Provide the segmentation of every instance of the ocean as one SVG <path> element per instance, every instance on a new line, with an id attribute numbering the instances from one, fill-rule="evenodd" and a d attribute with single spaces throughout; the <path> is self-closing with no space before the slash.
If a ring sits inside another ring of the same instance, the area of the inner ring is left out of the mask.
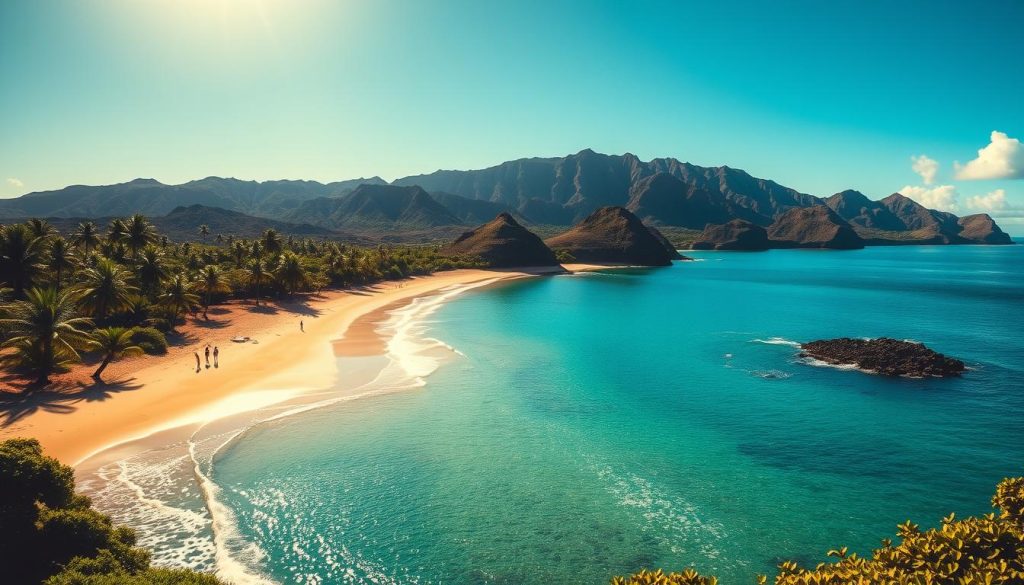
<path id="1" fill-rule="evenodd" d="M 344 388 L 307 402 L 212 426 L 184 441 L 110 464 L 82 485 L 114 519 L 135 525 L 160 564 L 216 569 L 240 582 L 399 584 L 599 584 L 642 568 L 695 568 L 725 584 L 748 583 L 786 558 L 812 566 L 838 545 L 866 555 L 906 519 L 931 527 L 944 516 L 986 513 L 997 481 L 1024 471 L 1024 245 L 1001 247 L 965 246 L 876 247 L 858 251 L 777 250 L 763 253 L 691 252 L 696 261 L 664 267 L 525 279 L 470 292 L 454 289 L 395 313 L 387 327 L 398 333 L 389 360 L 339 359 Z M 842 336 L 912 339 L 965 361 L 971 370 L 955 379 L 892 379 L 798 359 L 798 342 Z M 386 364 L 384 376 L 368 384 L 360 377 Z"/>

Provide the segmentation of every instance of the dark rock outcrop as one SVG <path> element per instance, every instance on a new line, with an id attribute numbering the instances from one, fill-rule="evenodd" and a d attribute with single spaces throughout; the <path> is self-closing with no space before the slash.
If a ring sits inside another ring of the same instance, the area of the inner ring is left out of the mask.
<path id="1" fill-rule="evenodd" d="M 580 262 L 615 263 L 643 266 L 666 266 L 671 264 L 673 256 L 665 246 L 640 219 L 624 208 L 620 207 L 603 207 L 594 212 L 568 231 L 544 241 L 550 248 L 557 251 L 565 250 Z"/>
<path id="2" fill-rule="evenodd" d="M 871 340 L 848 338 L 812 341 L 801 345 L 800 357 L 808 357 L 835 365 L 854 365 L 863 370 L 890 376 L 919 377 L 945 377 L 958 376 L 966 369 L 963 362 L 936 352 L 919 343 L 897 340 L 883 337 Z"/>
<path id="3" fill-rule="evenodd" d="M 962 228 L 958 236 L 972 243 L 995 245 L 1004 245 L 1013 243 L 1009 235 L 1002 231 L 994 221 L 988 214 L 976 214 L 959 218 L 958 225 Z"/>
<path id="4" fill-rule="evenodd" d="M 692 245 L 693 250 L 724 250 L 747 251 L 762 251 L 771 248 L 766 229 L 748 221 L 737 219 L 721 225 L 707 225 L 701 235 Z"/>
<path id="5" fill-rule="evenodd" d="M 493 220 L 461 235 L 456 241 L 444 249 L 444 253 L 451 255 L 463 255 L 480 257 L 494 267 L 513 267 L 558 266 L 554 252 L 537 236 L 522 226 L 508 213 L 501 213 Z"/>
<path id="6" fill-rule="evenodd" d="M 812 207 L 791 209 L 784 214 L 769 227 L 767 232 L 773 247 L 794 248 L 860 249 L 864 247 L 864 242 L 849 224 L 828 207 L 823 205 L 818 205 Z"/>

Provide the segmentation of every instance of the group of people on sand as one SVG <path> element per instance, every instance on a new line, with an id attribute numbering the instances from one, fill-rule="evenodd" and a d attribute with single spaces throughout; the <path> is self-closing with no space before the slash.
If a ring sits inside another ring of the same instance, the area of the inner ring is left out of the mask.
<path id="1" fill-rule="evenodd" d="M 205 366 L 207 370 L 211 367 L 211 347 L 208 343 L 205 348 Z M 213 360 L 213 368 L 219 368 L 219 348 L 215 345 L 212 350 Z M 201 372 L 201 358 L 197 350 L 194 354 L 196 362 L 196 373 Z"/>
<path id="2" fill-rule="evenodd" d="M 205 368 L 207 369 L 211 368 L 211 348 L 210 344 L 206 344 L 204 352 L 205 354 Z M 217 346 L 213 346 L 212 351 L 213 360 L 212 365 L 213 368 L 219 368 L 219 349 Z M 195 350 L 194 355 L 196 363 L 196 373 L 199 373 L 202 369 L 202 361 L 199 352 Z M 299 321 L 300 331 L 304 333 L 304 321 L 300 319 Z"/>

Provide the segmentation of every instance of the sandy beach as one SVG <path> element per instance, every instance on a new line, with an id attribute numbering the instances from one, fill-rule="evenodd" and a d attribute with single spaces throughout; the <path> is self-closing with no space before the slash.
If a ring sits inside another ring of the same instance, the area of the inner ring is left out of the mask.
<path id="1" fill-rule="evenodd" d="M 193 320 L 181 328 L 188 342 L 172 348 L 168 355 L 127 359 L 108 367 L 104 385 L 83 381 L 83 373 L 92 369 L 80 366 L 48 388 L 24 394 L 8 388 L 0 412 L 0 439 L 31 436 L 39 440 L 47 453 L 72 466 L 106 448 L 163 430 L 218 418 L 223 414 L 268 405 L 300 393 L 330 387 L 337 377 L 337 356 L 366 356 L 383 354 L 386 343 L 376 333 L 376 324 L 387 317 L 387 312 L 412 300 L 451 287 L 504 281 L 534 275 L 543 271 L 456 270 L 353 290 L 326 292 L 291 305 L 272 305 L 257 311 L 250 303 L 231 303 L 211 309 L 209 321 Z M 196 366 L 194 351 L 202 355 L 207 344 L 219 348 L 219 367 Z M 581 272 L 603 267 L 571 264 L 568 269 Z M 232 343 L 233 336 L 249 336 L 252 342 Z"/>

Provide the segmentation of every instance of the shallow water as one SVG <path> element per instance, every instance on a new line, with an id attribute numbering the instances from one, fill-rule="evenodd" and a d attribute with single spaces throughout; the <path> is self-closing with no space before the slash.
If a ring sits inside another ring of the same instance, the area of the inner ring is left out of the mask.
<path id="1" fill-rule="evenodd" d="M 231 529 L 257 553 L 237 556 L 253 571 L 284 583 L 606 583 L 610 576 L 648 567 L 696 567 L 729 583 L 747 583 L 785 558 L 813 564 L 837 544 L 866 553 L 906 518 L 930 526 L 952 510 L 961 515 L 985 512 L 995 484 L 1004 476 L 1024 473 L 1024 289 L 1024 246 L 875 248 L 852 252 L 776 251 L 757 254 L 693 253 L 699 261 L 665 268 L 525 280 L 460 297 L 419 323 L 429 334 L 459 351 L 420 388 L 348 401 L 256 426 L 220 452 L 208 469 L 236 523 Z M 801 363 L 791 343 L 826 337 L 882 335 L 916 340 L 966 361 L 972 369 L 961 380 L 899 380 Z"/>

